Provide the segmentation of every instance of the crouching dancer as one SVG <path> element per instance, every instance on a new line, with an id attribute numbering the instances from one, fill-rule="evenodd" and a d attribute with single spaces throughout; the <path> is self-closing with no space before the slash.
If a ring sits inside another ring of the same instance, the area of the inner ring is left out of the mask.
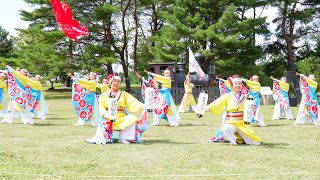
<path id="1" fill-rule="evenodd" d="M 147 112 L 144 108 L 142 103 L 128 93 L 120 90 L 119 89 L 121 81 L 120 77 L 111 75 L 108 76 L 109 79 L 110 89 L 103 93 L 101 95 L 99 99 L 99 110 L 102 117 L 99 122 L 95 136 L 93 138 L 86 140 L 89 143 L 95 144 L 99 144 L 112 143 L 112 139 L 118 139 L 119 143 L 129 144 L 131 142 L 140 142 L 140 138 L 143 132 L 147 129 L 148 125 L 147 116 Z M 108 113 L 108 108 L 113 109 L 109 105 L 110 98 L 115 98 L 116 102 L 116 118 L 111 123 L 110 120 L 111 120 Z M 139 120 L 136 116 L 132 114 L 128 114 L 127 111 L 132 112 L 136 112 L 144 110 L 142 116 Z M 118 134 L 118 137 L 115 137 L 115 134 Z"/>
<path id="2" fill-rule="evenodd" d="M 232 78 L 232 91 L 221 96 L 205 108 L 214 114 L 222 114 L 225 107 L 227 114 L 225 123 L 222 125 L 221 130 L 224 140 L 230 141 L 230 145 L 234 145 L 241 144 L 259 145 L 262 143 L 262 139 L 256 135 L 249 125 L 245 125 L 243 118 L 244 107 L 246 96 L 241 92 L 242 82 L 241 78 Z"/>

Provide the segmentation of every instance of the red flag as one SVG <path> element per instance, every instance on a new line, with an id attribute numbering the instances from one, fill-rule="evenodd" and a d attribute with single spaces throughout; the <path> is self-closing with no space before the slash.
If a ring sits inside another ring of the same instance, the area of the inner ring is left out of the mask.
<path id="1" fill-rule="evenodd" d="M 70 38 L 75 40 L 77 43 L 79 37 L 86 36 L 89 34 L 88 28 L 85 26 L 81 27 L 80 23 L 77 21 L 73 19 L 72 11 L 68 4 L 63 2 L 60 2 L 60 0 L 50 0 L 53 8 L 54 10 L 55 16 L 58 23 L 58 24 L 66 36 Z"/>

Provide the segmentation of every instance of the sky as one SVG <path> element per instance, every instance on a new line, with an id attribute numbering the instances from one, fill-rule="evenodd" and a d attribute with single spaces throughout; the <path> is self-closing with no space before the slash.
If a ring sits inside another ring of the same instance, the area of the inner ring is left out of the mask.
<path id="1" fill-rule="evenodd" d="M 0 24 L 2 28 L 9 32 L 9 34 L 13 36 L 18 36 L 18 32 L 14 29 L 16 28 L 25 29 L 28 27 L 29 23 L 20 19 L 21 17 L 19 14 L 19 10 L 23 10 L 30 11 L 34 9 L 22 0 L 0 0 Z"/>

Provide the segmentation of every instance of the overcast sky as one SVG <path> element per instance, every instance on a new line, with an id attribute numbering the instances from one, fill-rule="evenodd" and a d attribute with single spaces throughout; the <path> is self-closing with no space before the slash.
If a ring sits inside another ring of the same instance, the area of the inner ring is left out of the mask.
<path id="1" fill-rule="evenodd" d="M 27 28 L 29 23 L 20 19 L 21 17 L 19 14 L 19 10 L 24 10 L 31 11 L 32 9 L 32 7 L 31 7 L 22 0 L 0 0 L 0 24 L 5 30 L 9 32 L 9 34 L 13 36 L 17 36 L 19 34 L 18 33 L 14 28 L 26 29 Z"/>

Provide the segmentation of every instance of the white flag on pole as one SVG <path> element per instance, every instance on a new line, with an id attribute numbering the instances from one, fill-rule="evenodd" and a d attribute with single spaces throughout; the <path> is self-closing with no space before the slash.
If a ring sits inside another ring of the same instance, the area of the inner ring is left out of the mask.
<path id="1" fill-rule="evenodd" d="M 202 70 L 199 64 L 196 60 L 194 55 L 190 48 L 189 49 L 189 72 L 197 72 L 197 75 L 198 73 L 200 79 L 203 79 L 205 77 L 205 73 Z"/>

